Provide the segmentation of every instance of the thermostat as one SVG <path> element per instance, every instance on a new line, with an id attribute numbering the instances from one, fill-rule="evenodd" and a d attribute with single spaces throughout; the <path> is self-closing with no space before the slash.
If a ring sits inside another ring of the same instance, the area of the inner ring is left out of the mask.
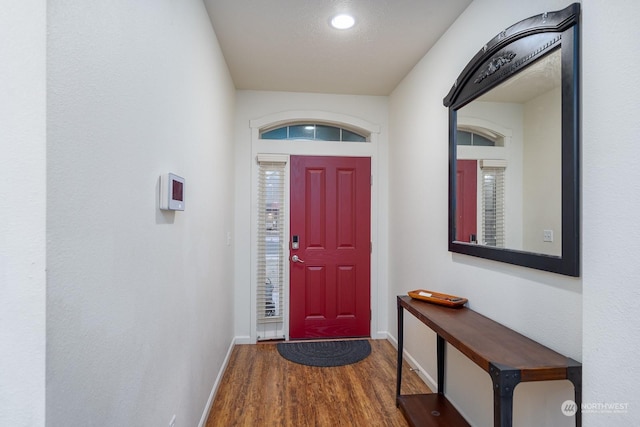
<path id="1" fill-rule="evenodd" d="M 185 202 L 184 197 L 185 191 L 185 179 L 172 173 L 168 173 L 160 177 L 160 181 L 159 208 L 163 210 L 179 210 L 181 211 L 185 209 Z"/>

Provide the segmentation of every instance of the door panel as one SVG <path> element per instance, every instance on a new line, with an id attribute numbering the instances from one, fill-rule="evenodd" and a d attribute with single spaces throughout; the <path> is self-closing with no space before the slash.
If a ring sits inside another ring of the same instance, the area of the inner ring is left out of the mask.
<path id="1" fill-rule="evenodd" d="M 326 198 L 326 180 L 327 182 L 326 170 L 322 169 L 308 169 L 303 177 L 305 184 L 306 193 L 301 196 L 305 198 L 305 208 L 304 213 L 308 216 L 305 218 L 301 218 L 305 223 L 305 235 L 308 239 L 307 248 L 325 249 L 327 213 Z M 299 185 L 299 182 L 294 183 L 292 180 L 292 191 L 294 185 Z M 292 205 L 292 216 L 294 213 L 294 209 Z"/>
<path id="2" fill-rule="evenodd" d="M 290 248 L 292 257 L 296 254 L 302 262 L 290 262 L 290 338 L 304 338 L 370 336 L 370 162 L 370 158 L 291 156 L 291 236 L 299 235 L 299 249 Z"/>
<path id="3" fill-rule="evenodd" d="M 357 296 L 355 292 L 356 288 L 355 278 L 356 280 L 355 267 L 353 266 L 338 266 L 337 271 L 337 288 L 338 292 L 337 299 L 336 315 L 343 318 L 350 317 L 355 317 L 357 308 Z"/>
<path id="4" fill-rule="evenodd" d="M 326 294 L 324 285 L 326 281 L 326 269 L 322 267 L 314 266 L 306 268 L 305 275 L 305 317 L 309 318 L 313 317 L 318 318 L 323 318 L 326 311 L 325 303 L 326 299 Z"/>

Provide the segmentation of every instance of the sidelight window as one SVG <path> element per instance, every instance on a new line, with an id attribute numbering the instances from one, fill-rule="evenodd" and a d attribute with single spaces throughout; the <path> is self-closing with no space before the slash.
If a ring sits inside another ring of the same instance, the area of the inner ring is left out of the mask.
<path id="1" fill-rule="evenodd" d="M 484 161 L 481 163 L 482 189 L 482 244 L 495 247 L 504 247 L 505 241 L 505 205 L 504 200 L 505 196 L 504 167 L 494 166 L 495 165 L 488 166 L 489 161 Z"/>
<path id="2" fill-rule="evenodd" d="M 284 255 L 283 251 L 284 235 L 284 211 L 285 170 L 286 160 L 281 156 L 259 156 L 258 195 L 258 238 L 256 306 L 257 340 L 280 339 L 284 337 Z"/>

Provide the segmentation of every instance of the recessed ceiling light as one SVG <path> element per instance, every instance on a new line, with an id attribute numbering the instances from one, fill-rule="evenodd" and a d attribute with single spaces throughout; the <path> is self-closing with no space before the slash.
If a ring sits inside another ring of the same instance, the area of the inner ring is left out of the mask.
<path id="1" fill-rule="evenodd" d="M 331 19 L 331 24 L 334 28 L 339 29 L 348 29 L 352 27 L 355 23 L 355 19 L 351 15 L 345 14 L 341 14 L 336 16 Z"/>

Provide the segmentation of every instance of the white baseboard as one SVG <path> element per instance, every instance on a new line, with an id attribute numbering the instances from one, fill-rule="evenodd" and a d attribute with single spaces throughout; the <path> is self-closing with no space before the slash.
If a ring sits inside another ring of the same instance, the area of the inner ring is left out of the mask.
<path id="1" fill-rule="evenodd" d="M 238 345 L 251 344 L 255 344 L 254 340 L 253 342 L 250 336 L 236 336 L 234 340 L 235 344 Z"/>
<path id="2" fill-rule="evenodd" d="M 213 402 L 222 378 L 225 371 L 228 365 L 230 358 L 231 353 L 235 345 L 238 344 L 239 337 L 234 337 L 228 349 L 226 356 L 216 378 L 205 408 L 200 420 L 199 427 L 204 427 L 208 418 Z"/>
<path id="3" fill-rule="evenodd" d="M 416 360 L 405 348 L 403 351 L 403 357 L 411 367 L 432 391 L 437 391 L 437 381 L 432 378 L 427 372 Z M 387 333 L 387 339 L 397 350 L 398 346 L 397 340 L 391 334 Z"/>
<path id="4" fill-rule="evenodd" d="M 381 339 L 387 339 L 388 335 L 388 332 L 386 331 L 379 331 L 374 334 L 372 334 L 371 338 L 374 339 L 378 340 Z"/>

